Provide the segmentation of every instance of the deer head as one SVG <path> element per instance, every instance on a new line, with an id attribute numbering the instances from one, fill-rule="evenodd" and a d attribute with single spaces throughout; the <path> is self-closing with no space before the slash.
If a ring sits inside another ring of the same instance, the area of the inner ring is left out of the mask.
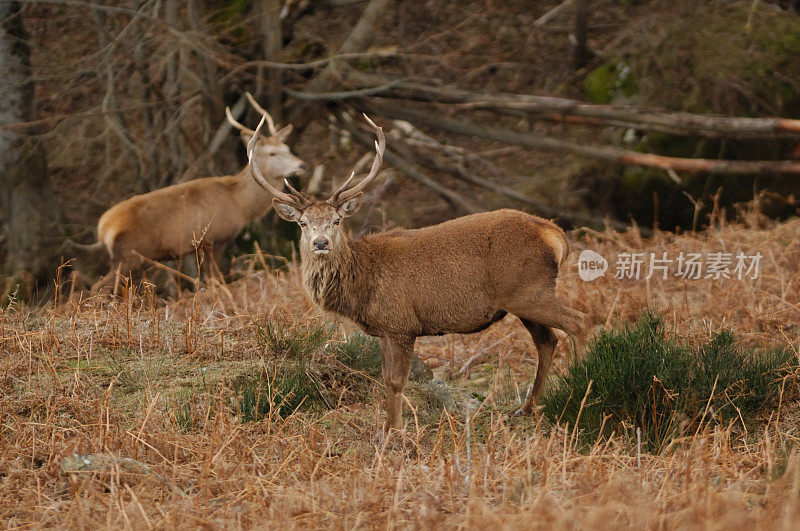
<path id="1" fill-rule="evenodd" d="M 271 177 L 274 182 L 280 183 L 282 179 L 308 171 L 308 166 L 304 161 L 292 154 L 285 142 L 293 127 L 291 123 L 278 131 L 270 115 L 255 100 L 250 93 L 246 93 L 249 102 L 263 117 L 267 122 L 271 136 L 259 137 L 252 148 L 252 154 L 251 165 L 253 159 Z M 231 114 L 230 109 L 226 107 L 226 115 L 229 123 L 235 128 L 239 130 L 242 141 L 248 149 L 248 157 L 250 157 L 251 145 L 256 133 L 235 120 Z"/>
<path id="2" fill-rule="evenodd" d="M 341 228 L 341 220 L 354 214 L 360 207 L 364 196 L 363 189 L 375 179 L 381 166 L 386 143 L 382 129 L 365 115 L 366 120 L 376 133 L 376 155 L 369 174 L 357 184 L 351 187 L 355 174 L 354 170 L 348 178 L 327 200 L 317 201 L 304 196 L 285 181 L 289 193 L 285 193 L 270 184 L 260 171 L 260 163 L 255 154 L 260 132 L 269 117 L 265 113 L 248 145 L 248 155 L 252 176 L 261 186 L 274 195 L 273 206 L 280 217 L 286 220 L 298 223 L 301 228 L 300 248 L 304 255 L 322 259 L 331 252 L 335 253 L 341 246 L 345 236 Z"/>

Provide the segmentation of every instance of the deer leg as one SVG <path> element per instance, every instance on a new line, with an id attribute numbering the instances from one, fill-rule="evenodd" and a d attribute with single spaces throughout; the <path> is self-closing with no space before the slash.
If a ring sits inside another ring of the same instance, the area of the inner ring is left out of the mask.
<path id="1" fill-rule="evenodd" d="M 218 270 L 223 278 L 225 274 L 229 273 L 230 269 L 230 261 L 226 260 L 225 251 L 231 241 L 224 241 L 222 242 L 215 242 L 213 248 L 213 259 Z"/>
<path id="2" fill-rule="evenodd" d="M 120 263 L 117 261 L 112 261 L 110 271 L 104 276 L 92 285 L 90 289 L 90 293 L 101 293 L 113 286 L 116 280 L 118 270 Z"/>
<path id="3" fill-rule="evenodd" d="M 532 390 L 529 394 L 524 405 L 520 409 L 515 412 L 515 415 L 530 415 L 533 411 L 533 404 L 540 394 L 548 375 L 552 360 L 555 347 L 557 344 L 557 338 L 551 329 L 546 326 L 522 319 L 522 322 L 531 335 L 538 352 L 538 361 L 537 370 Z"/>
<path id="4" fill-rule="evenodd" d="M 410 370 L 414 345 L 416 338 L 400 337 L 382 337 L 380 341 L 382 352 L 382 370 L 386 391 L 386 415 L 385 431 L 402 428 L 402 392 Z"/>
<path id="5" fill-rule="evenodd" d="M 133 289 L 134 283 L 134 273 L 143 270 L 144 261 L 137 255 L 132 252 L 128 252 L 119 262 L 115 270 L 113 294 L 116 298 L 118 294 L 119 289 L 124 279 L 127 279 L 127 288 Z"/>
<path id="6" fill-rule="evenodd" d="M 124 256 L 121 258 L 111 260 L 111 267 L 109 273 L 103 277 L 91 287 L 91 292 L 98 293 L 112 287 L 111 292 L 116 298 L 120 285 L 120 275 L 127 277 L 132 277 L 133 272 L 141 269 L 142 264 L 142 260 L 130 252 L 120 253 L 115 252 L 115 256 Z"/>
<path id="7" fill-rule="evenodd" d="M 524 293 L 516 296 L 507 304 L 501 305 L 509 312 L 523 320 L 548 327 L 562 330 L 572 337 L 575 344 L 576 353 L 582 352 L 581 333 L 586 315 L 581 312 L 565 306 L 556 298 L 555 294 L 538 292 L 528 295 Z"/>
<path id="8" fill-rule="evenodd" d="M 214 251 L 214 246 L 213 242 L 204 241 L 200 245 L 197 251 L 199 257 L 200 267 L 198 271 L 198 278 L 201 277 L 207 281 L 212 278 L 215 278 L 218 269 L 215 264 Z"/>
<path id="9" fill-rule="evenodd" d="M 177 269 L 186 275 L 194 279 L 199 278 L 200 276 L 200 271 L 198 267 L 198 255 L 195 251 L 181 256 L 177 265 Z M 184 284 L 189 282 L 185 278 L 179 277 L 177 278 L 178 290 L 180 292 Z M 192 290 L 196 285 L 193 281 L 188 289 Z"/>

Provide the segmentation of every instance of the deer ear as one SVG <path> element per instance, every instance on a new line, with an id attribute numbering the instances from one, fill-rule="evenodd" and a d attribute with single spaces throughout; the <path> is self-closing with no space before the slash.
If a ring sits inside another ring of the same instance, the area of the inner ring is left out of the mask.
<path id="1" fill-rule="evenodd" d="M 254 134 L 254 132 L 249 130 L 243 129 L 245 130 L 240 130 L 240 136 L 246 147 Z"/>
<path id="2" fill-rule="evenodd" d="M 303 213 L 300 209 L 288 203 L 281 202 L 277 198 L 273 198 L 273 207 L 278 215 L 280 217 L 285 220 L 293 222 L 298 222 L 300 219 Z"/>
<path id="3" fill-rule="evenodd" d="M 356 213 L 360 207 L 364 196 L 364 192 L 359 192 L 358 194 L 351 198 L 344 201 L 337 206 L 337 212 L 341 218 L 348 217 Z"/>
<path id="4" fill-rule="evenodd" d="M 274 135 L 277 140 L 282 143 L 285 143 L 286 140 L 291 133 L 293 129 L 293 125 L 289 124 L 283 128 Z"/>

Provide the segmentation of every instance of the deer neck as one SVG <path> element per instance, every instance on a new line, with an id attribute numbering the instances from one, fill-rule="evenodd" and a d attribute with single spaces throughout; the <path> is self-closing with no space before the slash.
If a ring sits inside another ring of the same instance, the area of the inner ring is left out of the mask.
<path id="1" fill-rule="evenodd" d="M 253 178 L 250 172 L 249 166 L 244 166 L 246 167 L 235 176 L 239 184 L 235 192 L 236 196 L 236 200 L 241 209 L 248 219 L 255 219 L 261 217 L 266 214 L 271 207 L 271 201 L 272 195 L 261 187 Z M 274 182 L 275 178 L 266 170 L 262 170 L 269 181 Z M 283 186 L 278 183 L 278 187 Z"/>
<path id="2" fill-rule="evenodd" d="M 305 289 L 315 302 L 324 309 L 344 316 L 364 326 L 363 309 L 366 298 L 364 294 L 369 292 L 369 280 L 362 250 L 362 242 L 346 237 L 333 258 L 319 258 L 305 248 L 301 248 L 301 271 Z"/>

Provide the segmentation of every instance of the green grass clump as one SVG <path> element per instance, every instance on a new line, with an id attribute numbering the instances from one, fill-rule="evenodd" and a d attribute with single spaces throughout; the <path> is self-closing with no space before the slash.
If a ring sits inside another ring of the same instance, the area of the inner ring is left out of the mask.
<path id="1" fill-rule="evenodd" d="M 183 390 L 178 393 L 173 409 L 173 421 L 178 430 L 183 433 L 188 433 L 197 428 L 200 422 L 200 418 L 198 418 L 199 405 L 195 403 L 195 396 L 187 390 Z"/>
<path id="2" fill-rule="evenodd" d="M 257 421 L 275 413 L 284 418 L 297 411 L 318 411 L 332 408 L 334 403 L 349 399 L 362 400 L 367 393 L 365 383 L 372 385 L 381 372 L 381 352 L 378 340 L 361 333 L 355 333 L 342 342 L 333 341 L 333 329 L 327 326 L 297 325 L 276 320 L 270 320 L 265 323 L 256 323 L 256 332 L 259 343 L 269 357 L 268 367 L 255 374 L 240 379 L 232 386 L 241 420 L 245 422 Z"/>
<path id="3" fill-rule="evenodd" d="M 356 333 L 348 337 L 345 342 L 333 344 L 331 350 L 338 360 L 349 367 L 357 371 L 363 372 L 371 376 L 376 377 L 381 375 L 382 365 L 382 355 L 380 345 L 378 339 L 366 335 L 360 332 Z"/>
<path id="4" fill-rule="evenodd" d="M 259 343 L 272 360 L 268 368 L 260 371 L 255 375 L 241 379 L 233 385 L 233 389 L 236 396 L 241 418 L 244 422 L 256 421 L 276 412 L 283 418 L 299 410 L 306 410 L 325 405 L 321 380 L 320 369 L 324 364 L 317 366 L 314 362 L 315 355 L 322 352 L 324 345 L 332 339 L 332 330 L 328 327 L 311 324 L 298 325 L 276 319 L 263 323 L 255 323 L 256 336 Z"/>
<path id="5" fill-rule="evenodd" d="M 731 331 L 721 331 L 707 343 L 695 348 L 666 335 L 661 317 L 647 312 L 635 324 L 603 330 L 593 339 L 585 356 L 576 362 L 541 399 L 545 416 L 552 422 L 578 426 L 586 443 L 615 432 L 635 440 L 636 430 L 640 428 L 643 447 L 652 451 L 658 450 L 675 437 L 711 422 L 725 424 L 735 418 L 751 419 L 777 401 L 782 388 L 784 372 L 795 360 L 792 351 L 780 349 L 759 352 L 737 346 Z"/>
<path id="6" fill-rule="evenodd" d="M 260 345 L 274 355 L 298 360 L 307 358 L 311 354 L 331 339 L 332 333 L 330 329 L 324 326 L 309 325 L 305 326 L 298 326 L 276 320 L 268 320 L 265 324 L 255 322 L 256 335 Z"/>
<path id="7" fill-rule="evenodd" d="M 240 418 L 244 422 L 254 422 L 276 413 L 283 419 L 297 411 L 306 411 L 318 406 L 324 406 L 326 403 L 318 383 L 308 369 L 307 364 L 302 360 L 260 371 L 256 376 L 242 379 L 232 386 L 237 400 Z"/>

